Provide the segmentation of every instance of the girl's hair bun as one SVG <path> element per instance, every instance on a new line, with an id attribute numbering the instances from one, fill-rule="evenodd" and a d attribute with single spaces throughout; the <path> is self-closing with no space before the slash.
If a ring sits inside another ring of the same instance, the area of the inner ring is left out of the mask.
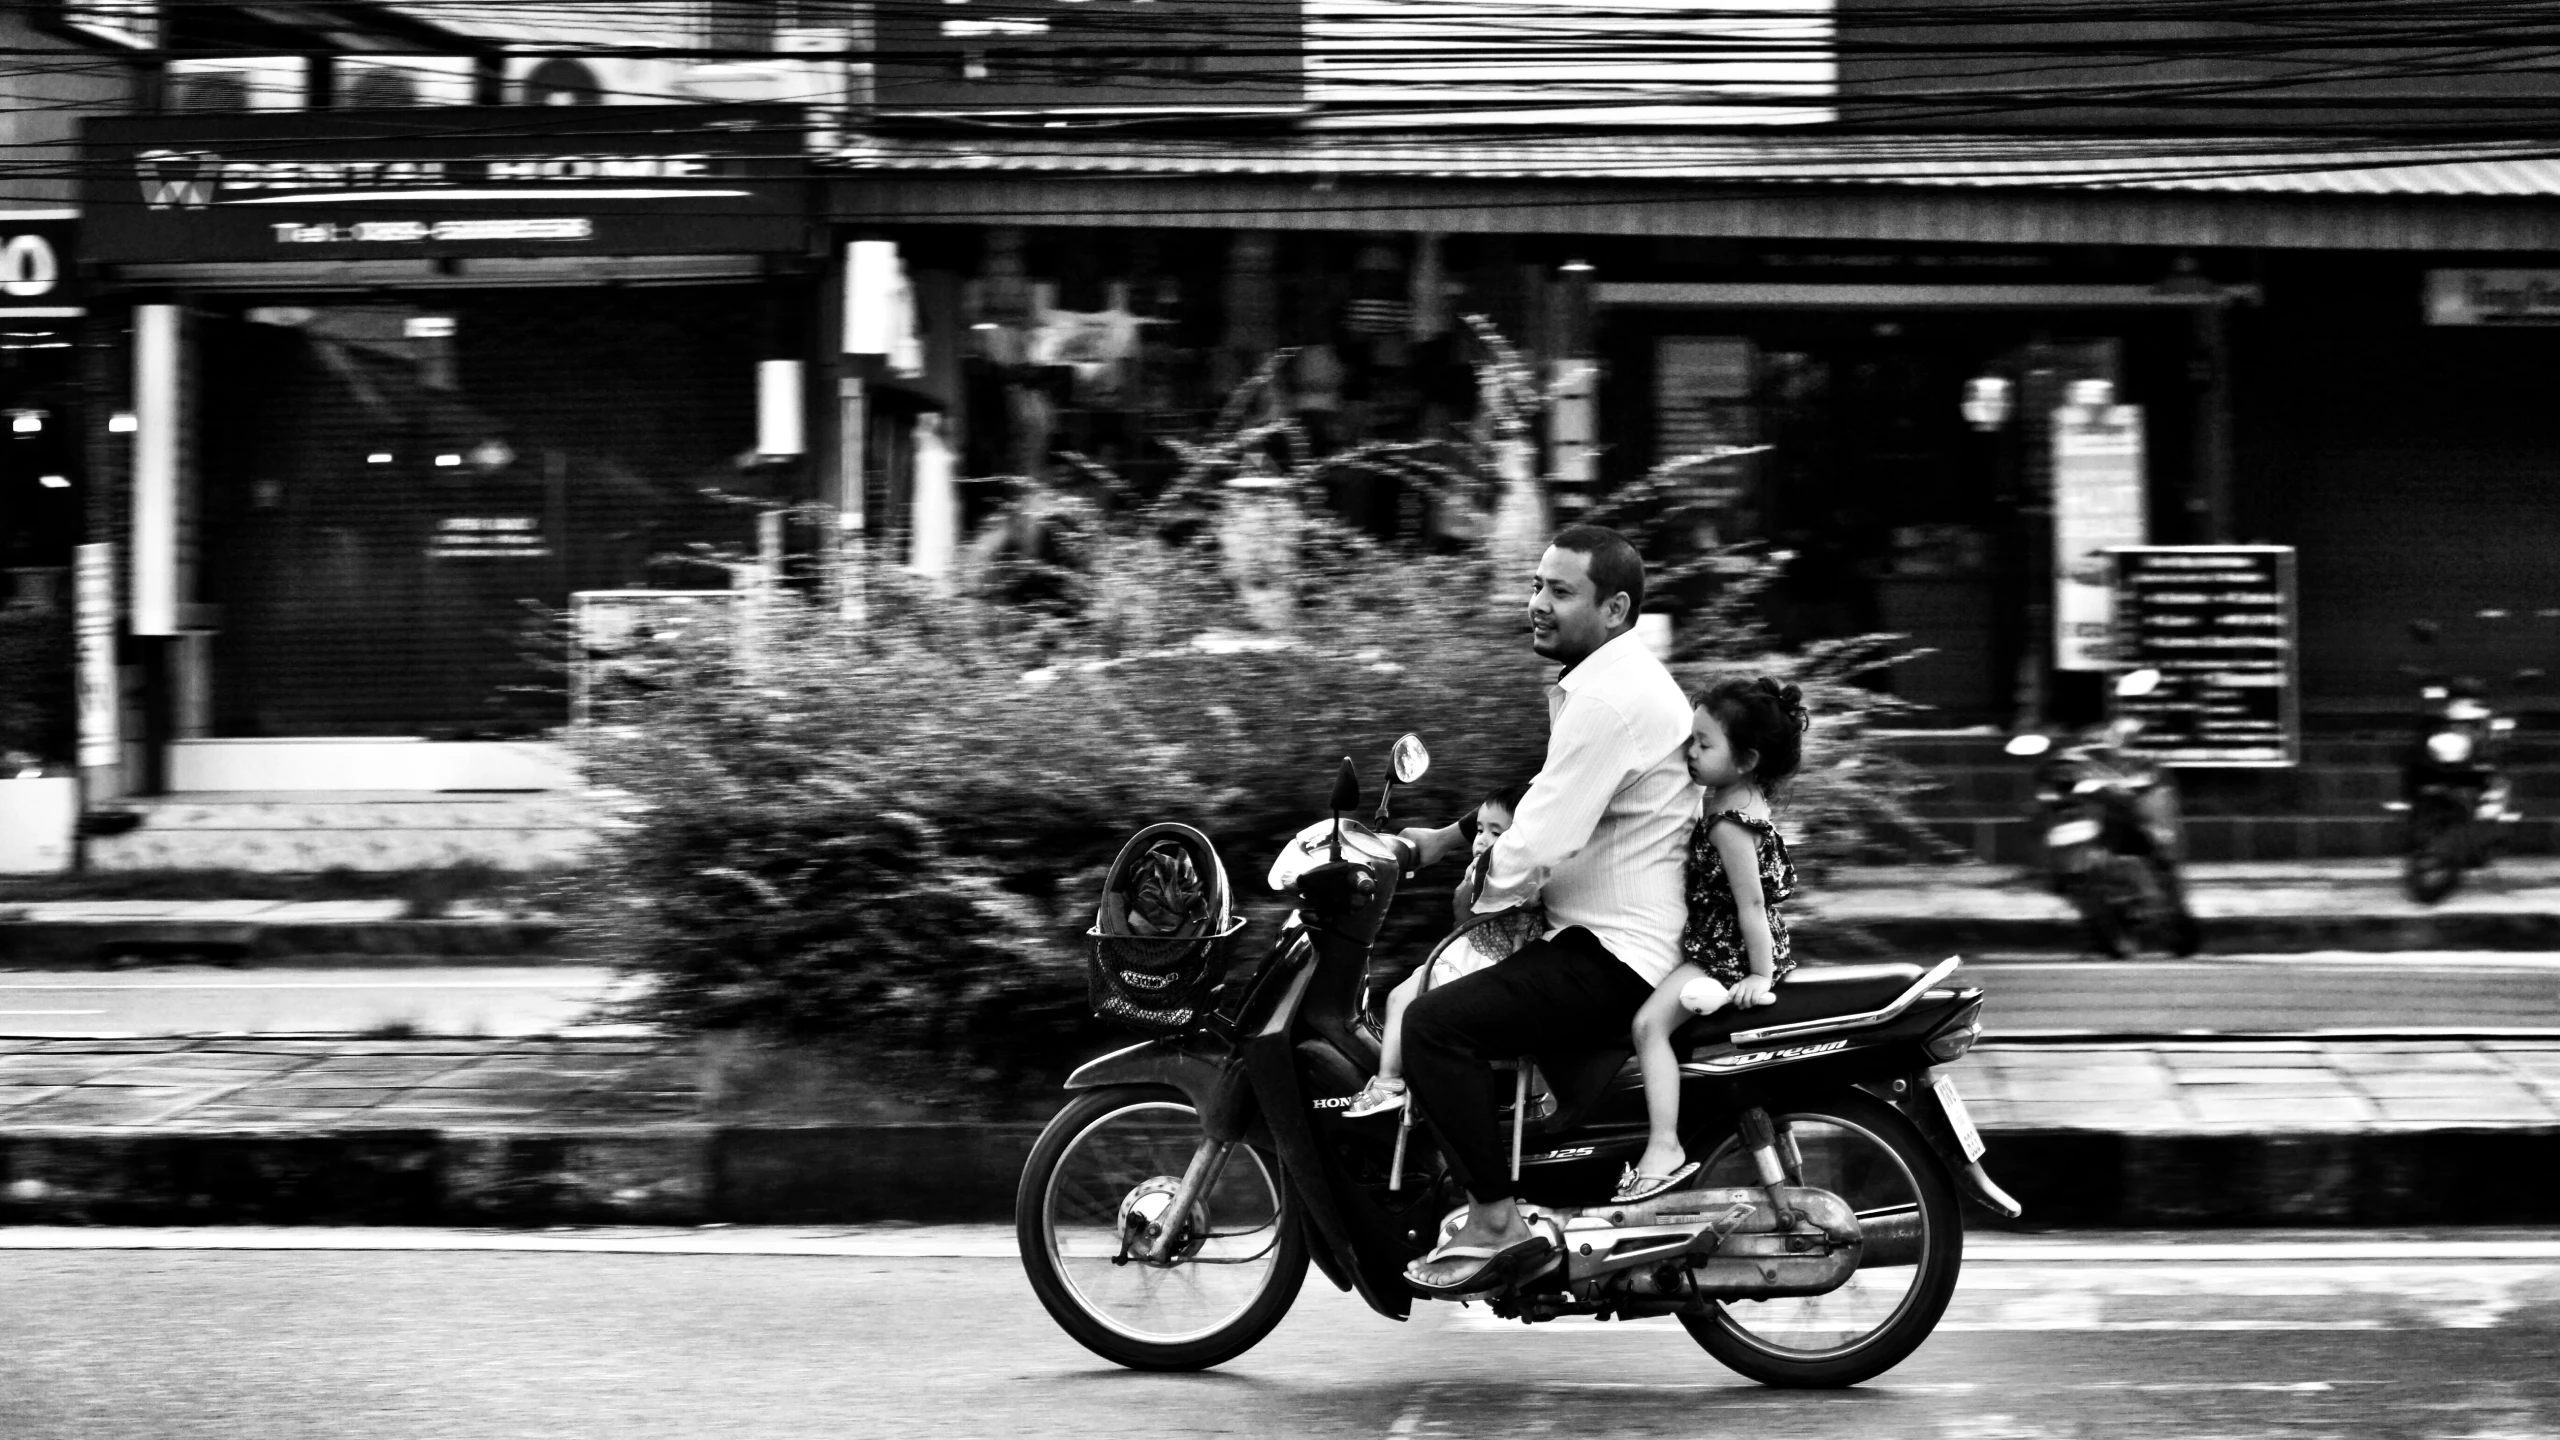
<path id="1" fill-rule="evenodd" d="M 1694 704 L 1715 714 L 1735 749 L 1756 752 L 1760 761 L 1753 774 L 1765 785 L 1774 785 L 1792 775 L 1801 763 L 1801 738 L 1809 727 L 1809 715 L 1800 686 L 1765 676 L 1753 680 L 1729 679 L 1713 685 L 1696 697 Z"/>

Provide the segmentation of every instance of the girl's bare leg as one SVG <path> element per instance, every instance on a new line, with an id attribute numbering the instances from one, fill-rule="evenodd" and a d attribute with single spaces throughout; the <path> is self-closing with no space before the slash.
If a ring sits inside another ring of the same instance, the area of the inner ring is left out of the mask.
<path id="1" fill-rule="evenodd" d="M 1691 1016 L 1680 1000 L 1681 987 L 1704 974 L 1698 967 L 1686 964 L 1676 967 L 1639 1009 L 1631 1030 L 1645 1087 L 1649 1126 L 1648 1144 L 1636 1167 L 1641 1176 L 1668 1175 L 1687 1161 L 1679 1136 L 1680 1074 L 1670 1035 Z"/>
<path id="2" fill-rule="evenodd" d="M 1402 1043 L 1402 1025 L 1405 1011 L 1419 994 L 1421 970 L 1417 970 L 1391 990 L 1386 1003 L 1378 1078 L 1392 1080 L 1401 1079 Z"/>

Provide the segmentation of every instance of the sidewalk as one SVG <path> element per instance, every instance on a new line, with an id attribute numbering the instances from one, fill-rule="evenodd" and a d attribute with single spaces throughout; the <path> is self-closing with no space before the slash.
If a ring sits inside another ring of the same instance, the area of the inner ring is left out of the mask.
<path id="1" fill-rule="evenodd" d="M 75 969 L 171 956 L 249 965 L 517 964 L 579 960 L 556 919 L 457 906 L 434 918 L 410 918 L 401 900 L 277 901 L 0 901 L 0 967 Z M 2226 954 L 2418 950 L 2560 951 L 2560 858 L 2515 856 L 2469 877 L 2457 893 L 2434 908 L 2415 905 L 2402 895 L 2396 861 L 2360 860 L 2202 864 L 2188 868 L 2192 904 L 2206 926 L 2207 951 Z M 1809 884 L 1797 918 L 1798 941 L 1808 958 L 1858 959 L 1875 949 L 1915 953 L 2079 952 L 2085 942 L 2073 908 L 2018 871 L 1967 862 L 1943 866 L 1868 867 L 1832 872 Z M 1824 932 L 1854 925 L 1867 942 Z"/>
<path id="2" fill-rule="evenodd" d="M 957 1222 L 1003 1220 L 1037 1123 L 943 1121 L 884 1104 L 871 1114 L 733 1114 L 705 1096 L 695 1047 L 674 1039 L 387 1040 L 222 1038 L 101 1040 L 0 1038 L 0 1223 L 520 1224 Z M 2032 1226 L 2522 1224 L 2559 1223 L 2560 1041 L 2200 1041 L 1984 1044 L 1955 1070 L 1991 1148 L 1986 1164 L 2028 1207 Z"/>

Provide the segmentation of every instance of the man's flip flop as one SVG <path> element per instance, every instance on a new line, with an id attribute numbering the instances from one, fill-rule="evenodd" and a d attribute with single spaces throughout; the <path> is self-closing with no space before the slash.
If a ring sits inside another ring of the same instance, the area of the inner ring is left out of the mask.
<path id="1" fill-rule="evenodd" d="M 1627 1166 L 1618 1189 L 1609 1204 L 1630 1204 L 1650 1199 L 1672 1190 L 1697 1173 L 1700 1167 L 1699 1162 L 1690 1161 L 1666 1175 L 1641 1175 L 1632 1164 Z"/>
<path id="2" fill-rule="evenodd" d="M 1424 1295 L 1447 1298 L 1469 1295 L 1497 1288 L 1534 1269 L 1538 1263 L 1548 1258 L 1556 1247 L 1545 1234 L 1536 1234 L 1497 1249 L 1474 1245 L 1444 1245 L 1406 1268 L 1405 1278 L 1409 1286 Z M 1429 1283 L 1419 1278 L 1416 1271 L 1441 1261 L 1481 1259 L 1484 1263 L 1468 1274 L 1443 1284 Z"/>

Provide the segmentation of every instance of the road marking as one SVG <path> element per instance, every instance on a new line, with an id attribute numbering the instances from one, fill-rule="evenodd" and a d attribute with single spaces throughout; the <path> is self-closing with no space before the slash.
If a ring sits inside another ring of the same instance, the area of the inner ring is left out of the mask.
<path id="1" fill-rule="evenodd" d="M 20 1017 L 35 1016 L 89 1016 L 109 1013 L 102 1009 L 10 1009 L 0 1011 L 0 1016 Z"/>

